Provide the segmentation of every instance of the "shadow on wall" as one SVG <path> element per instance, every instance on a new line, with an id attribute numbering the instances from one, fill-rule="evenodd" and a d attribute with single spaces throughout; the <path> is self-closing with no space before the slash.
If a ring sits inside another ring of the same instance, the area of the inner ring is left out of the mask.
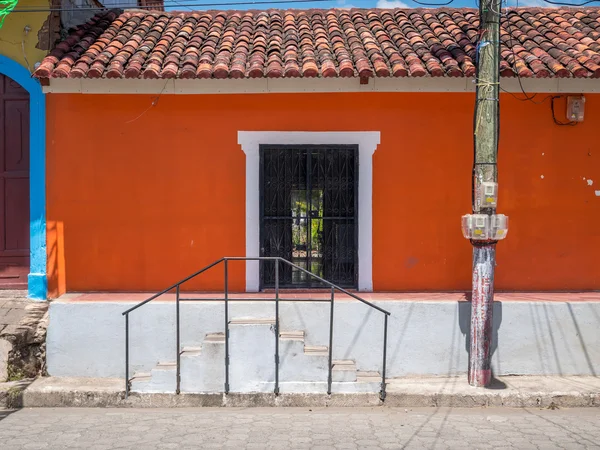
<path id="1" fill-rule="evenodd" d="M 48 299 L 54 299 L 65 293 L 66 289 L 65 261 L 64 250 L 64 226 L 63 222 L 53 221 L 47 221 L 47 269 L 48 291 Z"/>
<path id="2" fill-rule="evenodd" d="M 544 375 L 557 375 L 561 376 L 578 375 L 598 376 L 598 356 L 597 345 L 598 339 L 591 330 L 597 329 L 600 324 L 600 317 L 598 303 L 557 302 L 553 303 L 544 302 L 539 304 L 529 303 L 527 312 L 530 318 L 530 327 L 535 345 L 538 366 Z"/>
<path id="3" fill-rule="evenodd" d="M 465 348 L 468 356 L 470 357 L 470 339 L 471 309 L 472 305 L 471 302 L 470 295 L 469 293 L 467 302 L 458 302 L 458 319 L 460 328 L 462 333 L 465 337 Z M 499 340 L 498 336 L 500 327 L 502 322 L 502 311 L 503 307 L 502 302 L 495 301 L 493 305 L 492 339 L 490 353 L 490 359 L 491 361 L 495 352 L 499 352 L 498 347 Z M 506 388 L 505 384 L 494 379 L 490 387 L 490 388 L 501 389 Z M 500 372 L 500 368 L 497 368 L 492 365 L 492 379 L 494 372 Z"/>

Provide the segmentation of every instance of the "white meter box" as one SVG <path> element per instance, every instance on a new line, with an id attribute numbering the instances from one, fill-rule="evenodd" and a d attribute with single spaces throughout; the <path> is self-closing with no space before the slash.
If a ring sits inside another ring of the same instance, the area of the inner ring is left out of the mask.
<path id="1" fill-rule="evenodd" d="M 490 216 L 490 239 L 497 240 L 501 240 L 505 238 L 508 231 L 508 216 L 501 214 Z"/>
<path id="2" fill-rule="evenodd" d="M 476 205 L 478 211 L 484 208 L 494 208 L 497 206 L 498 188 L 498 184 L 494 182 L 482 182 L 477 185 L 476 200 Z"/>
<path id="3" fill-rule="evenodd" d="M 496 215 L 474 214 L 462 216 L 462 232 L 464 237 L 471 240 L 501 240 L 505 238 L 508 231 L 508 216 L 501 214 Z"/>
<path id="4" fill-rule="evenodd" d="M 584 118 L 585 106 L 585 96 L 567 96 L 567 110 L 566 115 L 568 120 L 572 122 L 583 122 Z"/>
<path id="5" fill-rule="evenodd" d="M 472 215 L 466 215 L 462 217 L 462 228 L 463 236 L 468 239 L 477 240 L 487 240 L 489 232 L 489 216 L 484 214 L 474 214 Z"/>

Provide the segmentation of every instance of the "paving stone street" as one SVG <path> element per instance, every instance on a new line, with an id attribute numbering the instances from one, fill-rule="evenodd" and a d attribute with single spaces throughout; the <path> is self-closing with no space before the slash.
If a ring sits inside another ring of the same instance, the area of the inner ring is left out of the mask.
<path id="1" fill-rule="evenodd" d="M 215 449 L 225 448 L 248 449 L 513 449 L 600 449 L 600 408 L 545 410 L 536 409 L 482 408 L 465 409 L 445 408 L 284 408 L 121 409 L 47 408 L 0 411 L 0 449 L 5 450 L 70 448 L 96 450 L 121 449 Z"/>
<path id="2" fill-rule="evenodd" d="M 26 314 L 26 307 L 28 303 L 25 291 L 0 291 L 0 335 L 14 331 L 14 330 L 19 322 Z"/>

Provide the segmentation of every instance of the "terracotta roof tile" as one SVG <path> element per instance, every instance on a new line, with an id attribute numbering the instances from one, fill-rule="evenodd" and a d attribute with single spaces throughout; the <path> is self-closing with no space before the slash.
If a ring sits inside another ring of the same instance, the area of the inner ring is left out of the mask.
<path id="1" fill-rule="evenodd" d="M 207 78 L 380 77 L 470 77 L 474 75 L 479 20 L 476 9 L 363 9 L 236 11 L 161 12 L 157 11 L 104 11 L 75 30 L 46 57 L 33 75 L 39 78 Z M 570 9 L 519 8 L 509 10 L 502 23 L 500 72 L 503 76 L 600 78 L 600 8 Z"/>

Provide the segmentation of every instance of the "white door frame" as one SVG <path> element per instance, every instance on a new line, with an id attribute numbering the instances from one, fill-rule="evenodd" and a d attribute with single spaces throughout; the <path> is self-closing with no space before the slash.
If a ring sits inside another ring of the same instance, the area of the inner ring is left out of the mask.
<path id="1" fill-rule="evenodd" d="M 373 291 L 372 270 L 372 210 L 373 170 L 372 157 L 380 141 L 380 131 L 352 132 L 314 132 L 248 131 L 238 131 L 238 142 L 246 156 L 246 257 L 260 257 L 260 187 L 259 182 L 260 164 L 259 149 L 260 145 L 357 145 L 359 150 L 358 199 L 358 290 L 363 291 Z M 260 283 L 259 266 L 257 261 L 246 261 L 246 292 L 258 292 Z"/>

